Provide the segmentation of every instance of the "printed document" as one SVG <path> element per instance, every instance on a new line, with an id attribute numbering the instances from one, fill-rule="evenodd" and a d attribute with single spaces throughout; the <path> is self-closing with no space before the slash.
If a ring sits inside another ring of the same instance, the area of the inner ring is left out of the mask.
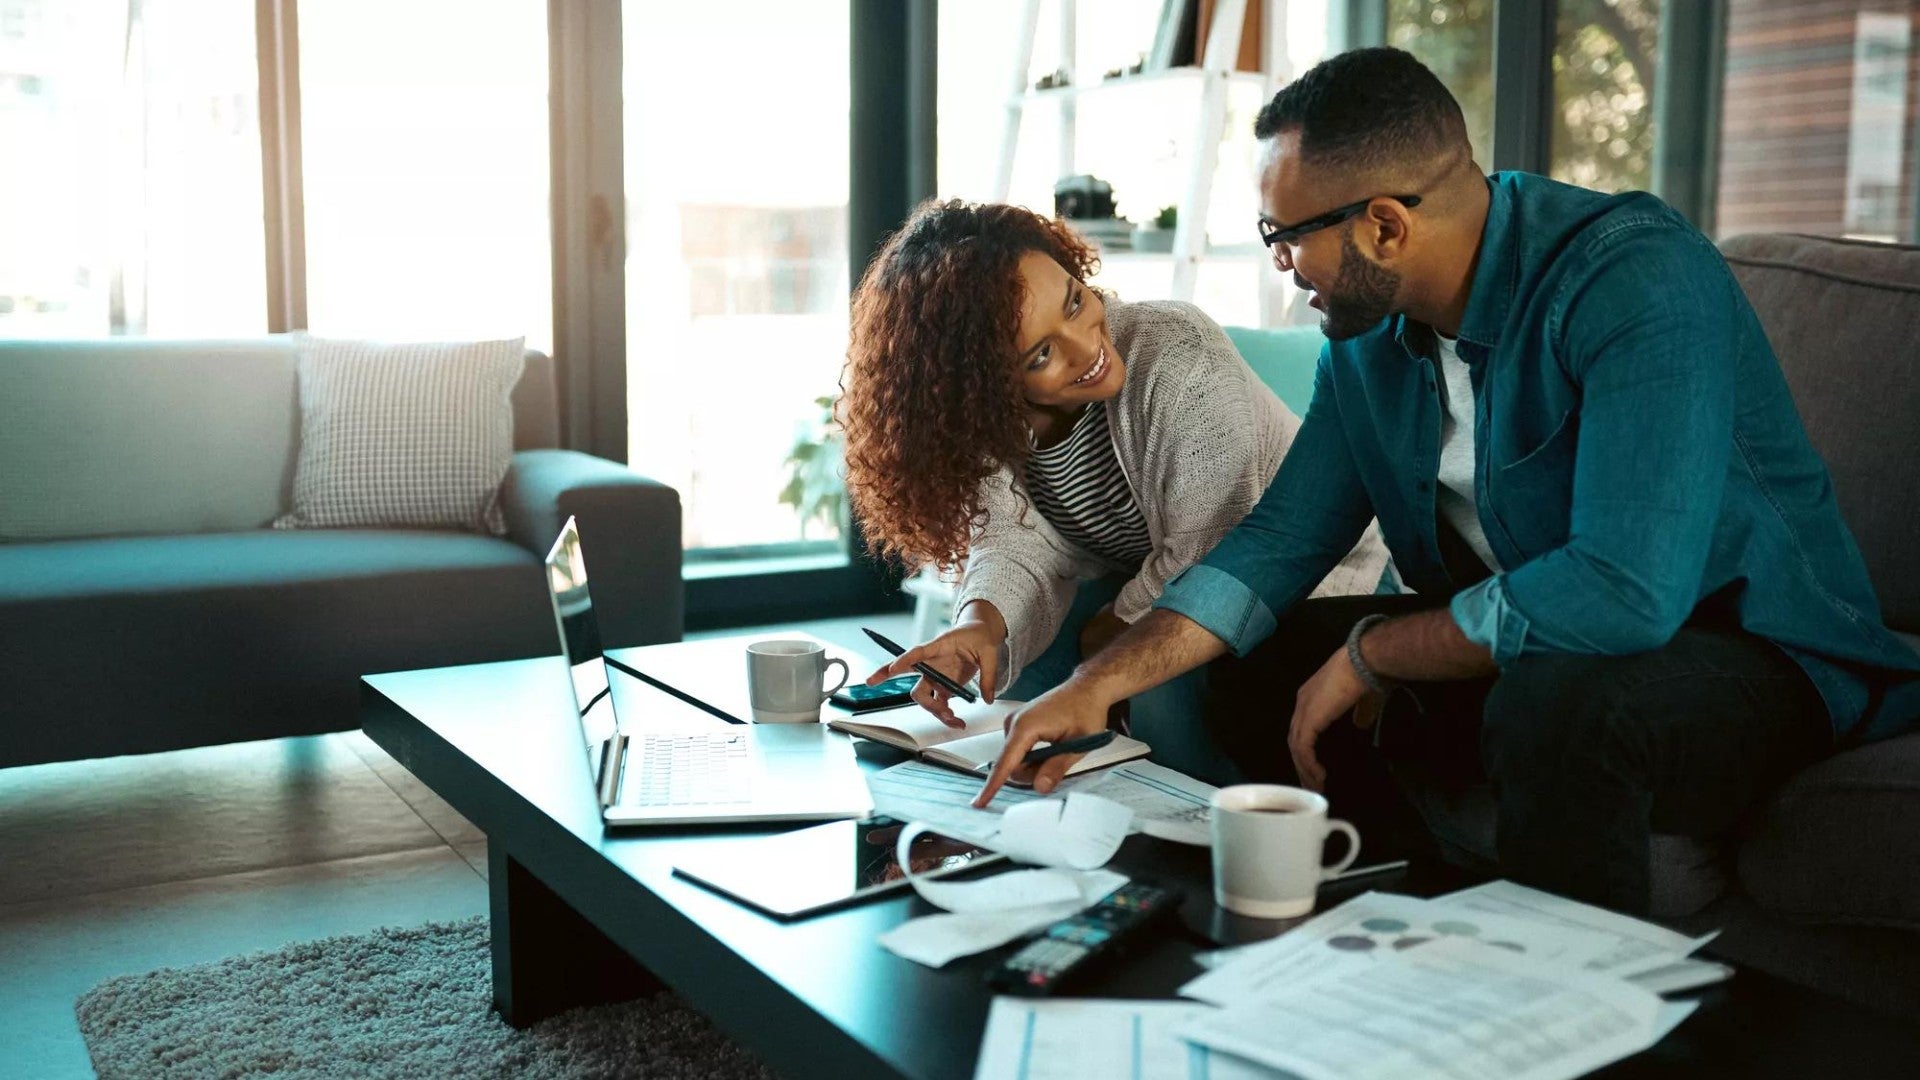
<path id="1" fill-rule="evenodd" d="M 1412 1076 L 1473 1080 L 1557 1080 L 1579 1076 L 1650 1046 L 1690 1012 L 1695 1003 L 1665 1003 L 1656 995 L 1616 977 L 1563 967 L 1461 935 L 1402 951 L 1378 964 L 1347 968 L 1307 986 L 1276 992 L 1262 999 L 1201 1013 L 1175 1030 L 1180 1037 L 1312 1080 L 1392 1080 Z"/>
<path id="2" fill-rule="evenodd" d="M 1089 999 L 1038 1000 L 998 996 L 993 1002 L 976 1067 L 975 1080 L 1213 1080 L 1279 1080 L 1284 1074 L 1176 1037 L 1174 1029 L 1211 1008 L 1179 1002 Z"/>
<path id="3" fill-rule="evenodd" d="M 1654 924 L 1504 880 L 1499 880 L 1436 898 L 1433 904 L 1465 914 L 1498 914 L 1572 930 L 1582 930 L 1607 935 L 1613 946 L 1587 964 L 1589 969 L 1619 976 L 1630 976 L 1673 965 L 1716 937 L 1718 931 L 1693 939 Z"/>

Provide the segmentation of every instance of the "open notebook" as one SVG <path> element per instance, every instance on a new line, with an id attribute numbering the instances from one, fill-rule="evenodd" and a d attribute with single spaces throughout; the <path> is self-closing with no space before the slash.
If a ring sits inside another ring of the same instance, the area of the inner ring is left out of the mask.
<path id="1" fill-rule="evenodd" d="M 838 718 L 828 721 L 828 727 L 914 752 L 924 760 L 982 776 L 989 772 L 1005 744 L 1004 722 L 1009 714 L 1026 702 L 1001 700 L 991 703 L 954 703 L 954 713 L 967 723 L 963 729 L 950 728 L 926 710 L 915 706 L 891 710 L 883 714 Z M 1126 736 L 1116 736 L 1112 742 L 1083 756 L 1066 774 L 1071 776 L 1147 756 L 1151 751 L 1149 745 Z"/>

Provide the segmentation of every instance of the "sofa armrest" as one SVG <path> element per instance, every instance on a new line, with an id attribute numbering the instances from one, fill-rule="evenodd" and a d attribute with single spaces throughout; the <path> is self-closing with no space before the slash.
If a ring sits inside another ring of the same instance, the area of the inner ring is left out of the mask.
<path id="1" fill-rule="evenodd" d="M 600 629 L 607 648 L 679 641 L 682 633 L 684 600 L 681 573 L 681 507 L 677 491 L 615 462 L 574 451 L 550 449 L 516 451 L 502 487 L 501 502 L 510 540 L 544 558 L 568 516 L 576 518 L 588 558 Z"/>

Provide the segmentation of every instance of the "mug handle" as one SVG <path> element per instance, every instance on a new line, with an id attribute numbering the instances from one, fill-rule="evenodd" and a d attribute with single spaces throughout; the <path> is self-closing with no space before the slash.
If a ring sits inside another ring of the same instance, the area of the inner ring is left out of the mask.
<path id="1" fill-rule="evenodd" d="M 823 703 L 847 684 L 850 676 L 850 670 L 846 661 L 840 658 L 827 658 L 825 668 L 830 668 L 834 665 L 839 665 L 841 672 L 840 681 L 823 692 L 820 699 Z M 825 673 L 823 668 L 823 678 Z"/>
<path id="2" fill-rule="evenodd" d="M 1340 862 L 1333 866 L 1322 866 L 1321 871 L 1322 880 L 1331 879 L 1346 871 L 1356 860 L 1360 849 L 1360 839 L 1356 829 L 1350 823 L 1337 819 L 1327 819 L 1328 833 L 1344 832 L 1349 840 L 1349 850 Z"/>

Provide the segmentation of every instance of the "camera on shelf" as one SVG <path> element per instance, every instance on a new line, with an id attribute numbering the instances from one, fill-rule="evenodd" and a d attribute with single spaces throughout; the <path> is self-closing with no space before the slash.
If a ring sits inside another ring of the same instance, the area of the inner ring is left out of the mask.
<path id="1" fill-rule="evenodd" d="M 1056 217 L 1073 220 L 1087 220 L 1110 219 L 1114 217 L 1114 202 L 1112 185 L 1087 173 L 1063 178 L 1054 186 L 1054 212 Z"/>

